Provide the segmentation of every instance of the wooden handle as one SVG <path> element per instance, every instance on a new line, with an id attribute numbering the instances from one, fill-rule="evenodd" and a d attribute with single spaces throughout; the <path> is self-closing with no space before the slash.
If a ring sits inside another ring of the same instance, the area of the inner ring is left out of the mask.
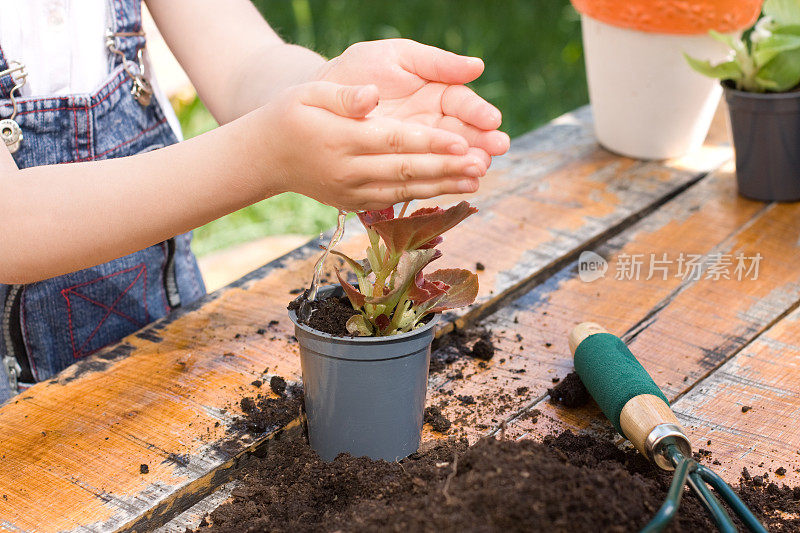
<path id="1" fill-rule="evenodd" d="M 640 452 L 666 468 L 670 466 L 659 461 L 648 448 L 655 446 L 655 442 L 647 442 L 656 427 L 665 424 L 673 424 L 674 428 L 662 428 L 651 436 L 657 440 L 661 432 L 683 431 L 665 396 L 646 370 L 637 360 L 622 340 L 610 333 L 600 325 L 592 322 L 585 322 L 576 326 L 569 334 L 568 341 L 575 360 L 575 368 L 584 384 L 605 414 L 620 433 L 627 437 Z M 686 443 L 685 449 L 691 450 L 687 438 Z"/>
<path id="2" fill-rule="evenodd" d="M 599 324 L 591 322 L 583 322 L 573 328 L 568 337 L 569 347 L 573 355 L 578 345 L 585 339 L 593 334 L 602 333 L 608 333 L 608 331 Z"/>
<path id="3" fill-rule="evenodd" d="M 645 443 L 647 438 L 655 427 L 661 424 L 674 424 L 684 433 L 683 429 L 670 407 L 659 397 L 647 393 L 630 399 L 623 408 L 620 414 L 620 424 L 625 435 L 640 453 L 648 457 L 650 455 L 646 449 Z"/>

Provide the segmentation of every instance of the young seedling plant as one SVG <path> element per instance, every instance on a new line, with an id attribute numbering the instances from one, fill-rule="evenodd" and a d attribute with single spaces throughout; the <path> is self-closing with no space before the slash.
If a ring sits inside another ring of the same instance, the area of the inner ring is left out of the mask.
<path id="1" fill-rule="evenodd" d="M 763 5 L 763 16 L 743 38 L 734 35 L 724 34 L 713 31 L 709 32 L 712 37 L 728 46 L 731 50 L 731 57 L 726 61 L 714 64 L 706 60 L 697 59 L 684 54 L 691 67 L 702 74 L 723 80 L 727 80 L 740 90 L 750 92 L 783 92 L 793 90 L 800 82 L 800 0 L 766 0 Z"/>
<path id="2" fill-rule="evenodd" d="M 441 235 L 478 210 L 467 202 L 463 201 L 447 209 L 436 207 L 419 209 L 404 217 L 408 204 L 403 204 L 399 215 L 395 217 L 394 206 L 383 210 L 362 212 L 357 215 L 367 231 L 370 244 L 366 251 L 366 258 L 357 261 L 338 251 L 330 251 L 346 260 L 358 280 L 358 288 L 349 283 L 336 268 L 338 279 L 354 309 L 359 312 L 346 321 L 349 334 L 360 336 L 386 336 L 407 332 L 421 325 L 426 315 L 469 305 L 475 300 L 478 290 L 477 274 L 464 269 L 440 269 L 426 274 L 422 272 L 427 265 L 442 256 L 441 251 L 435 248 L 444 240 Z"/>

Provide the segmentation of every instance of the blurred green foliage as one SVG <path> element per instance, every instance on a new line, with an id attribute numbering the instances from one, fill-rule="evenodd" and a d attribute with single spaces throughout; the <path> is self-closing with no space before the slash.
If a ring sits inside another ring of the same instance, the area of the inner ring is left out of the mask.
<path id="1" fill-rule="evenodd" d="M 364 0 L 253 0 L 255 4 L 278 33 L 287 41 L 309 47 L 327 57 L 334 57 L 354 42 L 397 37 L 405 37 L 459 53 L 484 58 L 486 72 L 470 86 L 504 113 L 503 130 L 515 137 L 587 102 L 588 98 L 582 56 L 579 18 L 567 0 L 416 0 L 392 1 Z M 199 254 L 266 235 L 285 233 L 313 234 L 329 227 L 335 222 L 335 210 L 303 197 L 285 193 L 211 223 L 196 231 L 195 250 Z M 214 121 L 198 100 L 178 110 L 187 138 L 214 127 Z"/>

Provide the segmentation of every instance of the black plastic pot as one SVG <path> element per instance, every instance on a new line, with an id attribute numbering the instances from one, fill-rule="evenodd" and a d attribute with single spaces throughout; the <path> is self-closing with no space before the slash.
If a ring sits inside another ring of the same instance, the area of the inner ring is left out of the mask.
<path id="1" fill-rule="evenodd" d="M 730 120 L 736 154 L 736 167 L 739 192 L 742 196 L 756 200 L 788 202 L 800 200 L 800 92 L 774 93 L 753 93 L 737 90 L 726 82 L 723 86 L 730 113 Z"/>
<path id="2" fill-rule="evenodd" d="M 310 444 L 323 460 L 330 461 L 343 451 L 353 455 L 396 461 L 414 453 L 419 447 L 426 395 L 431 345 L 434 335 L 434 327 L 439 320 L 437 315 L 425 325 L 408 333 L 384 337 L 338 337 L 318 331 L 298 322 L 294 310 L 288 314 L 295 325 L 295 335 L 299 342 Z M 342 296 L 342 289 L 338 285 L 321 287 L 317 297 Z"/>

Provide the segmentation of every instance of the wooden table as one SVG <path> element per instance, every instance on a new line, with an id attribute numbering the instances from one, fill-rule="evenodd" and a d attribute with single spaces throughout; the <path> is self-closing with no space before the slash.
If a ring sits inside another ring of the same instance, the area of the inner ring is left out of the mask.
<path id="1" fill-rule="evenodd" d="M 614 155 L 596 145 L 589 109 L 584 107 L 514 141 L 510 154 L 498 159 L 479 192 L 469 199 L 482 210 L 446 236 L 440 267 L 482 264 L 480 297 L 470 308 L 447 314 L 438 336 L 481 319 L 493 330 L 498 351 L 484 368 L 470 360 L 453 363 L 465 379 L 448 379 L 449 370 L 430 376 L 429 405 L 450 400 L 443 413 L 456 423 L 451 432 L 474 440 L 504 427 L 505 438 L 537 437 L 560 429 L 605 430 L 609 426 L 595 406 L 570 410 L 550 404 L 546 390 L 573 367 L 565 336 L 578 321 L 595 320 L 623 337 L 666 393 L 696 446 L 712 451 L 716 471 L 735 482 L 743 466 L 757 472 L 786 466 L 785 481 L 797 483 L 800 458 L 800 267 L 800 204 L 763 204 L 736 196 L 731 149 L 719 119 L 702 150 L 681 160 L 643 162 Z M 300 379 L 299 357 L 285 309 L 291 290 L 308 283 L 319 242 L 312 242 L 206 298 L 200 305 L 179 311 L 109 349 L 85 359 L 55 379 L 35 386 L 0 409 L 0 527 L 12 531 L 77 531 L 151 530 L 211 493 L 233 475 L 239 457 L 281 435 L 298 432 L 299 419 L 258 438 L 230 430 L 240 397 L 257 392 L 250 382 L 277 374 L 295 382 Z M 587 283 L 578 273 L 579 255 L 590 250 L 609 261 L 605 276 Z M 758 275 L 735 279 L 736 255 L 761 258 Z M 351 224 L 341 249 L 358 255 L 367 239 Z M 689 276 L 677 271 L 680 256 L 704 266 Z M 626 279 L 637 260 L 642 265 L 639 279 Z M 478 403 L 468 406 L 452 398 L 472 394 Z M 650 278 L 650 253 L 658 261 Z M 441 206 L 455 202 L 454 197 L 436 200 Z M 149 464 L 149 474 L 140 474 L 140 464 Z M 534 408 L 542 412 L 538 417 L 524 416 Z M 728 280 L 720 273 L 728 260 Z"/>

